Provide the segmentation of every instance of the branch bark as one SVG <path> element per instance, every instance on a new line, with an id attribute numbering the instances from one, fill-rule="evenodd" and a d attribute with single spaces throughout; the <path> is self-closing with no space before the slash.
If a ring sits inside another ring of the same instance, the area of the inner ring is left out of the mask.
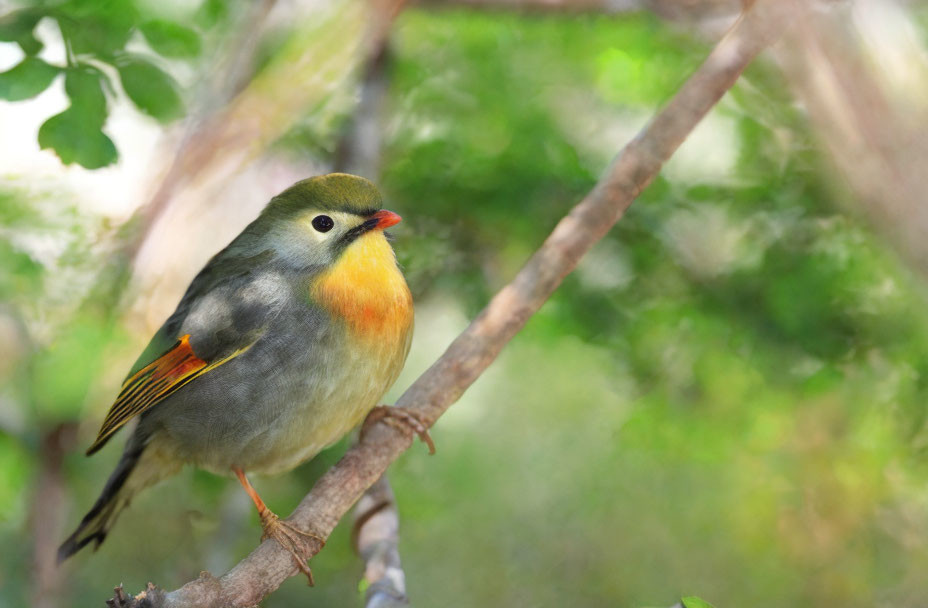
<path id="1" fill-rule="evenodd" d="M 635 139 L 624 148 L 595 188 L 557 224 L 556 228 L 509 285 L 505 286 L 437 361 L 401 396 L 396 405 L 414 410 L 430 427 L 471 385 L 573 269 L 585 253 L 623 216 L 625 210 L 650 182 L 681 143 L 735 82 L 751 60 L 782 32 L 793 9 L 791 0 L 759 0 L 742 16 L 670 102 Z M 381 422 L 371 427 L 362 440 L 321 478 L 288 519 L 293 524 L 328 536 L 342 517 L 361 496 L 411 444 L 413 438 Z M 219 579 L 207 573 L 177 590 L 166 593 L 153 587 L 116 605 L 181 608 L 192 607 L 253 607 L 297 571 L 288 552 L 269 539 Z M 313 556 L 322 549 L 319 542 L 307 542 L 306 555 Z"/>
<path id="2" fill-rule="evenodd" d="M 399 517 L 395 497 L 386 477 L 382 476 L 362 496 L 355 509 L 353 535 L 355 549 L 365 564 L 364 580 L 367 585 L 365 596 L 365 608 L 401 608 L 409 605 L 398 546 L 399 536 Z"/>

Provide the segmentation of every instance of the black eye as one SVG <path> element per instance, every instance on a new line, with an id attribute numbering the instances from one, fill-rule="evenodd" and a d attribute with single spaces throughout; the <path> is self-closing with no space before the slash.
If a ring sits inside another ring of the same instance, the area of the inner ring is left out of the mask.
<path id="1" fill-rule="evenodd" d="M 323 233 L 331 230 L 334 225 L 333 220 L 328 216 L 324 215 L 321 215 L 314 217 L 311 223 L 314 228 L 318 231 Z"/>

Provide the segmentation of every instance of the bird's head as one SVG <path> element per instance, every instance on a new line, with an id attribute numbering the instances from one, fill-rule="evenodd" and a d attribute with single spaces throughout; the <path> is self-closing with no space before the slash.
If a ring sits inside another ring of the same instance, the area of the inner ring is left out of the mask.
<path id="1" fill-rule="evenodd" d="M 382 198 L 374 184 L 363 178 L 348 174 L 335 173 L 301 180 L 274 197 L 249 229 L 253 247 L 269 245 L 277 253 L 277 258 L 294 267 L 329 267 L 352 246 L 363 240 L 372 238 L 383 239 L 383 230 L 398 223 L 402 219 L 397 214 L 381 208 Z"/>

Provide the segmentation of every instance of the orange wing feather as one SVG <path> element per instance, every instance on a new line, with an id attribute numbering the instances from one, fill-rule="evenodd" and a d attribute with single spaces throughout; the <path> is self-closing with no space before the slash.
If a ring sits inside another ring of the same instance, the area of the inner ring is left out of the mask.
<path id="1" fill-rule="evenodd" d="M 188 333 L 182 337 L 165 353 L 127 379 L 104 421 L 96 439 L 87 451 L 88 456 L 101 448 L 109 438 L 132 418 L 148 409 L 199 376 L 244 352 L 248 347 L 239 350 L 210 364 L 195 355 L 189 341 L 190 337 Z"/>

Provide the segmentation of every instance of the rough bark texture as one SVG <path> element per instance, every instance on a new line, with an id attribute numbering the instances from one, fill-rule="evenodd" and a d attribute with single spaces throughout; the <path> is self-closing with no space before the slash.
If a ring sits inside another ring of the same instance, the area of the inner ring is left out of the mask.
<path id="1" fill-rule="evenodd" d="M 653 121 L 622 151 L 593 190 L 559 222 L 550 236 L 508 286 L 504 287 L 448 349 L 401 397 L 396 405 L 416 411 L 429 426 L 464 393 L 579 262 L 580 258 L 608 231 L 699 122 L 735 82 L 752 59 L 783 31 L 792 8 L 790 0 L 759 0 L 736 23 L 701 66 Z M 293 524 L 328 535 L 357 500 L 411 444 L 413 439 L 385 423 L 374 424 L 361 441 L 322 477 L 289 518 Z M 289 553 L 269 539 L 219 579 L 206 573 L 179 589 L 166 593 L 151 587 L 136 598 L 124 597 L 119 605 L 165 607 L 253 607 L 297 571 Z M 307 542 L 306 555 L 314 555 L 322 548 L 318 542 Z"/>

